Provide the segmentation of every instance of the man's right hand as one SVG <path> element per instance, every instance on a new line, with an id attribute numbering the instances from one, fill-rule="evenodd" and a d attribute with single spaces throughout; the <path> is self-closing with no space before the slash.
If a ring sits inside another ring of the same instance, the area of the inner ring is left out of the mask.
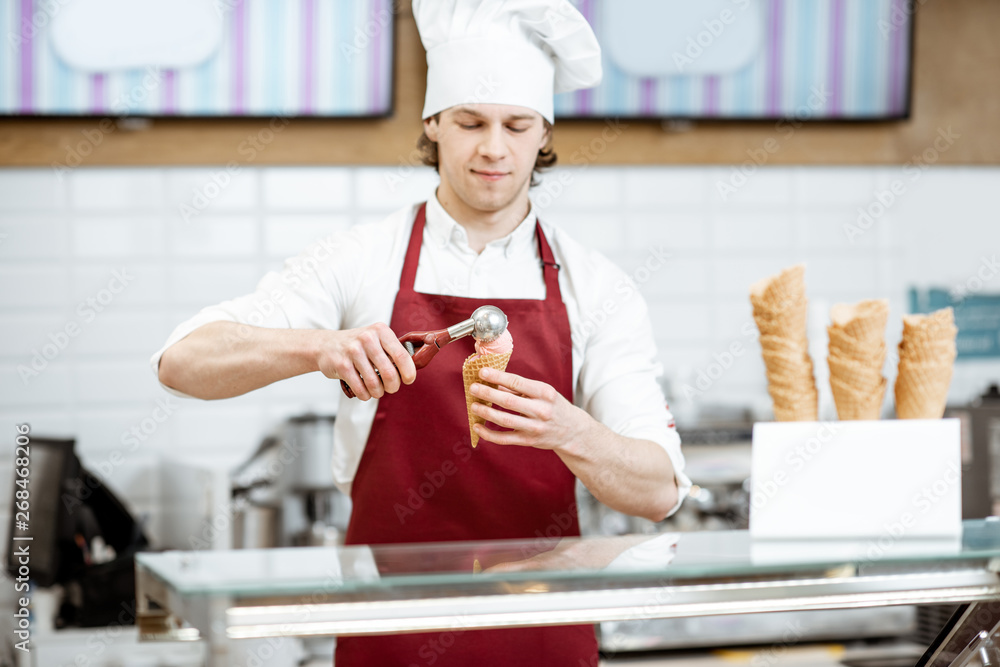
<path id="1" fill-rule="evenodd" d="M 167 386 L 194 397 L 211 400 L 238 396 L 281 380 L 319 370 L 327 377 L 346 381 L 357 396 L 363 400 L 398 391 L 402 383 L 410 384 L 417 378 L 414 363 L 389 326 L 379 323 L 356 329 L 340 330 L 263 328 L 226 321 L 205 324 L 168 348 L 161 357 L 158 369 L 159 379 Z"/>
<path id="2" fill-rule="evenodd" d="M 416 380 L 416 370 L 412 359 L 391 329 L 383 322 L 360 328 L 326 332 L 322 343 L 317 351 L 317 367 L 328 378 L 345 381 L 358 399 L 380 398 L 386 394 L 398 392 L 402 383 L 411 384 Z"/>

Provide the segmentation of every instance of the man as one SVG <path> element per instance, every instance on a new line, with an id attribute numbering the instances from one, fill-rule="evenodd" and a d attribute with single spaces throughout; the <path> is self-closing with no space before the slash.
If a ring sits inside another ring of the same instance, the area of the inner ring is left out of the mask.
<path id="1" fill-rule="evenodd" d="M 384 221 L 325 238 L 262 280 L 256 293 L 205 310 L 179 327 L 152 361 L 162 384 L 178 393 L 208 399 L 232 397 L 296 375 L 317 371 L 349 385 L 359 400 L 341 398 L 335 428 L 334 476 L 354 502 L 348 544 L 578 536 L 574 488 L 576 477 L 603 503 L 626 513 L 659 521 L 676 510 L 690 483 L 683 474 L 679 443 L 656 380 L 655 348 L 646 306 L 624 274 L 599 254 L 585 250 L 560 231 L 537 221 L 528 194 L 537 160 L 548 160 L 554 93 L 595 85 L 600 77 L 600 49 L 585 19 L 565 0 L 413 0 L 414 13 L 428 56 L 428 84 L 423 114 L 425 139 L 440 175 L 440 186 L 424 205 L 399 210 Z M 473 408 L 488 421 L 476 450 L 471 448 L 461 372 L 462 360 L 473 351 L 470 337 L 448 344 L 419 372 L 396 337 L 408 331 L 446 328 L 469 317 L 475 308 L 489 303 L 506 312 L 515 348 L 506 372 L 484 369 L 479 377 L 499 388 L 474 383 L 472 393 L 494 405 Z M 436 665 L 596 665 L 597 649 L 592 626 L 463 631 Z M 428 634 L 339 639 L 336 664 L 419 664 Z M 413 504 L 410 494 L 439 470 L 445 479 L 422 504 Z"/>

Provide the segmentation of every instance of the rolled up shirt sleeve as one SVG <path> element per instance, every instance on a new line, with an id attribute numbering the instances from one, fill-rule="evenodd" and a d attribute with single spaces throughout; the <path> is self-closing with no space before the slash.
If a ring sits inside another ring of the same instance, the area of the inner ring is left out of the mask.
<path id="1" fill-rule="evenodd" d="M 178 325 L 169 336 L 163 347 L 153 354 L 150 361 L 152 371 L 159 379 L 159 363 L 165 351 L 197 329 L 212 322 L 225 321 L 266 328 L 339 329 L 344 315 L 358 289 L 360 242 L 351 229 L 316 241 L 298 255 L 287 260 L 281 270 L 269 272 L 260 280 L 254 292 L 203 309 L 194 316 Z M 161 383 L 166 391 L 181 397 L 188 396 Z"/>
<path id="2" fill-rule="evenodd" d="M 676 513 L 691 487 L 691 481 L 684 472 L 685 463 L 681 448 L 681 441 L 659 382 L 663 367 L 656 359 L 656 347 L 647 305 L 635 285 L 616 267 L 606 260 L 598 260 L 590 293 L 592 299 L 589 304 L 580 303 L 585 313 L 602 315 L 582 318 L 580 335 L 585 335 L 584 355 L 577 383 L 576 403 L 617 434 L 627 437 L 652 441 L 664 448 L 672 463 L 678 490 L 678 502 L 668 515 Z"/>

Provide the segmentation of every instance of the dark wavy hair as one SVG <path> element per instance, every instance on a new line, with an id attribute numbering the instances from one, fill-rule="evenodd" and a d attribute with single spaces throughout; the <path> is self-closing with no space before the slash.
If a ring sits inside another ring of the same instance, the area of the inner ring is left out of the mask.
<path id="1" fill-rule="evenodd" d="M 543 119 L 544 126 L 550 137 L 550 141 L 546 146 L 539 150 L 533 169 L 530 187 L 534 187 L 540 184 L 539 177 L 542 171 L 555 165 L 557 161 L 557 155 L 551 145 L 551 134 L 554 126 L 547 120 Z M 429 139 L 426 132 L 422 132 L 416 143 L 421 162 L 425 165 L 430 166 L 439 172 L 439 159 L 437 143 Z M 431 116 L 435 121 L 440 121 L 440 113 Z"/>

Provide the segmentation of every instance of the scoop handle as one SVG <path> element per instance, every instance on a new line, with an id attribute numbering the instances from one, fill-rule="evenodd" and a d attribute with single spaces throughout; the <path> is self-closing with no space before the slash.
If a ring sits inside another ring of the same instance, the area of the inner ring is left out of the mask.
<path id="1" fill-rule="evenodd" d="M 409 332 L 398 338 L 412 358 L 416 369 L 420 369 L 426 366 L 442 347 L 453 340 L 447 328 L 442 330 Z M 346 381 L 341 380 L 342 389 L 348 398 L 354 398 L 355 394 Z M 375 369 L 377 375 L 379 370 Z"/>

